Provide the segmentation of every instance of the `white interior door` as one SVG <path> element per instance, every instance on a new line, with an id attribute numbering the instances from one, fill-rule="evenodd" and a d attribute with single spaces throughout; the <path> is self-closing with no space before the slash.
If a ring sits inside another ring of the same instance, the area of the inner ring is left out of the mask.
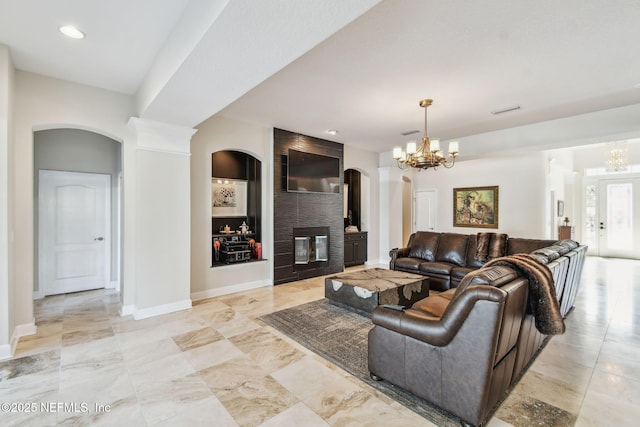
<path id="1" fill-rule="evenodd" d="M 640 178 L 629 178 L 627 179 L 609 179 L 599 181 L 599 197 L 598 222 L 597 227 L 599 234 L 599 256 L 611 257 L 640 258 Z"/>
<path id="2" fill-rule="evenodd" d="M 415 192 L 414 205 L 414 231 L 434 231 L 436 227 L 437 207 L 436 203 L 437 199 L 436 190 L 418 190 Z"/>
<path id="3" fill-rule="evenodd" d="M 49 295 L 101 288 L 105 287 L 109 279 L 110 265 L 110 175 L 99 174 L 42 170 L 39 174 L 39 286 L 44 295 Z"/>

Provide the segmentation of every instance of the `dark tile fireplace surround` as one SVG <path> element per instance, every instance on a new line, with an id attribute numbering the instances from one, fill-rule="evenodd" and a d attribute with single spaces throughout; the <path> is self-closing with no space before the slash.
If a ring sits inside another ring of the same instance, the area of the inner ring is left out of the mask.
<path id="1" fill-rule="evenodd" d="M 339 194 L 331 193 L 307 193 L 287 192 L 286 188 L 287 156 L 289 148 L 297 150 L 340 158 L 340 183 L 344 182 L 343 151 L 342 144 L 274 128 L 274 164 L 281 167 L 274 167 L 274 284 L 280 284 L 317 276 L 342 272 L 344 265 L 344 241 L 343 190 Z"/>

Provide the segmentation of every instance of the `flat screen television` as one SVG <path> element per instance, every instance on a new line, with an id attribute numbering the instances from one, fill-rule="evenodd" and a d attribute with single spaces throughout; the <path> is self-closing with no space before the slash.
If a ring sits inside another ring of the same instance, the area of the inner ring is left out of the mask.
<path id="1" fill-rule="evenodd" d="M 339 158 L 305 152 L 292 149 L 289 149 L 288 153 L 287 170 L 287 191 L 292 192 L 336 193 L 340 193 L 340 160 Z"/>

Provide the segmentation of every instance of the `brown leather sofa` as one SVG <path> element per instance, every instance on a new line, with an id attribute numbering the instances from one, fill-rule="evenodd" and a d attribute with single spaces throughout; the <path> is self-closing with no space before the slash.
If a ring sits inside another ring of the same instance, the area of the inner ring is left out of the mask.
<path id="1" fill-rule="evenodd" d="M 369 369 L 374 379 L 384 379 L 432 403 L 458 417 L 464 422 L 476 426 L 480 425 L 512 382 L 516 360 L 517 345 L 527 299 L 527 279 L 521 277 L 512 269 L 496 266 L 470 273 L 461 283 L 459 287 L 420 301 L 408 310 L 400 311 L 379 307 L 372 312 L 373 329 L 369 333 Z"/>
<path id="2" fill-rule="evenodd" d="M 430 277 L 430 290 L 443 291 L 457 286 L 466 274 L 483 266 L 485 261 L 476 258 L 477 244 L 477 235 L 471 234 L 445 233 L 424 231 L 418 231 L 410 236 L 407 246 L 403 248 L 395 248 L 390 251 L 390 269 L 425 275 Z M 509 255 L 521 253 L 529 253 L 537 249 L 553 245 L 555 241 L 549 240 L 514 238 L 507 237 L 502 255 Z"/>
<path id="3" fill-rule="evenodd" d="M 459 251 L 464 245 L 463 235 L 456 235 L 442 242 L 457 241 L 456 250 L 445 251 L 437 246 L 432 255 L 435 263 L 443 263 L 455 258 L 447 253 L 465 254 L 464 265 L 454 265 L 471 269 L 454 288 L 435 293 L 403 311 L 392 310 L 379 305 L 372 313 L 373 328 L 369 334 L 369 369 L 373 378 L 386 380 L 431 402 L 461 419 L 464 425 L 481 426 L 497 404 L 517 381 L 536 355 L 547 337 L 537 330 L 529 298 L 529 280 L 513 268 L 500 265 L 485 267 L 468 267 L 467 258 L 472 252 L 469 246 L 475 236 L 468 235 L 464 252 Z M 530 256 L 549 267 L 554 280 L 555 291 L 562 317 L 567 315 L 574 303 L 587 247 L 572 241 L 553 242 L 528 239 L 510 239 L 507 251 L 512 254 L 530 252 Z M 416 257 L 397 256 L 391 261 L 397 268 L 399 259 Z M 416 272 L 433 272 L 424 268 L 422 259 Z M 409 251 L 398 249 L 391 253 L 409 255 Z M 447 235 L 451 233 L 429 233 L 429 239 L 435 234 Z M 399 265 L 412 266 L 409 260 Z M 443 273 L 434 278 L 444 280 Z"/>

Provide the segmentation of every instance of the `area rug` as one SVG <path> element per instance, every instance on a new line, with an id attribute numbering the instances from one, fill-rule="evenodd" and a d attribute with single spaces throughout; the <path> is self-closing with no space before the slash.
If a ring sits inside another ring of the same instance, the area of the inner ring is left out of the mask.
<path id="1" fill-rule="evenodd" d="M 459 420 L 427 402 L 385 381 L 374 381 L 369 376 L 367 357 L 368 332 L 373 326 L 369 318 L 330 303 L 325 298 L 259 317 L 261 320 L 357 378 L 438 426 L 460 426 Z"/>

